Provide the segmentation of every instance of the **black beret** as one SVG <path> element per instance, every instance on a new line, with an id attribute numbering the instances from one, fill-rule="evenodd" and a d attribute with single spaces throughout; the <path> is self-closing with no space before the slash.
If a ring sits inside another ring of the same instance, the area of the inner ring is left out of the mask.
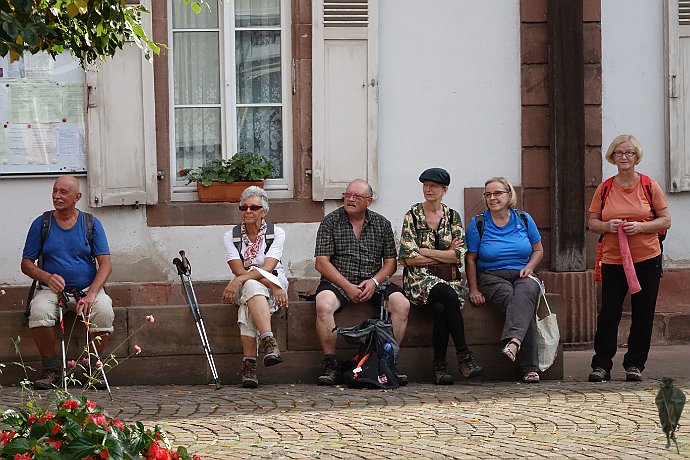
<path id="1" fill-rule="evenodd" d="M 419 182 L 430 181 L 446 186 L 450 185 L 450 175 L 445 169 L 441 168 L 431 168 L 424 171 L 419 177 Z"/>

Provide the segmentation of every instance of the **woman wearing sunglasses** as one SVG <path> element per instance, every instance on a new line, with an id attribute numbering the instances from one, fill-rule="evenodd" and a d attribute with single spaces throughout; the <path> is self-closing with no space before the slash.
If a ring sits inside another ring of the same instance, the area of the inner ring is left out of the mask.
<path id="1" fill-rule="evenodd" d="M 229 231 L 224 235 L 224 243 L 227 255 L 227 262 L 234 276 L 223 291 L 222 299 L 223 303 L 238 305 L 238 321 L 243 352 L 242 375 L 242 387 L 249 388 L 259 387 L 256 373 L 257 347 L 257 340 L 259 340 L 265 352 L 263 363 L 266 368 L 282 362 L 277 342 L 271 330 L 271 315 L 279 308 L 288 308 L 288 283 L 284 269 L 280 261 L 285 239 L 285 232 L 279 227 L 266 223 L 265 217 L 269 209 L 267 193 L 261 187 L 251 186 L 244 190 L 240 198 L 239 210 L 242 218 L 239 230 Z"/>
<path id="2" fill-rule="evenodd" d="M 481 214 L 472 218 L 467 228 L 466 274 L 469 288 L 469 299 L 476 307 L 488 303 L 500 309 L 506 315 L 501 340 L 502 344 L 501 353 L 512 362 L 518 359 L 525 383 L 539 383 L 539 362 L 536 344 L 535 310 L 541 286 L 530 277 L 543 257 L 541 238 L 533 218 L 525 212 L 516 210 L 517 195 L 511 183 L 505 177 L 494 177 L 485 182 L 484 198 L 487 209 Z"/>

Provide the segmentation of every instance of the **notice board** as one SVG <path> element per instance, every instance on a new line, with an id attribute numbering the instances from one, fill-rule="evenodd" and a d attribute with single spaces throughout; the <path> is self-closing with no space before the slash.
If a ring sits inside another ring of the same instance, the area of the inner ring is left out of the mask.
<path id="1" fill-rule="evenodd" d="M 84 71 L 68 53 L 60 54 L 55 60 L 46 53 L 31 55 L 27 53 L 18 61 L 10 63 L 9 56 L 0 59 L 0 176 L 49 175 L 86 172 L 86 139 L 85 122 L 86 100 Z"/>

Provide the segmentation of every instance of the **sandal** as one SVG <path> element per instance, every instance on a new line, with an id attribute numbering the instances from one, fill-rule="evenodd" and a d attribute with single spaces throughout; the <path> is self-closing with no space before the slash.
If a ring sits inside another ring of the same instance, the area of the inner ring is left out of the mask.
<path id="1" fill-rule="evenodd" d="M 533 372 L 526 372 L 523 377 L 523 382 L 526 383 L 539 383 L 540 379 L 539 375 L 537 372 L 531 371 Z"/>
<path id="2" fill-rule="evenodd" d="M 517 353 L 519 352 L 521 343 L 515 339 L 511 339 L 504 347 L 501 351 L 501 353 L 513 362 L 515 362 Z M 514 348 L 510 347 L 514 345 Z"/>

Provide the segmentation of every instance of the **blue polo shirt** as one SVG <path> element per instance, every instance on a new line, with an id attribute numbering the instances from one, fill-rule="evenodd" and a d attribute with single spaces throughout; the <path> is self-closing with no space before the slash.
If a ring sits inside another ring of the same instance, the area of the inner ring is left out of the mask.
<path id="1" fill-rule="evenodd" d="M 52 213 L 49 232 L 43 246 L 42 254 L 43 258 L 43 270 L 49 273 L 61 275 L 66 282 L 65 290 L 70 291 L 74 289 L 81 290 L 89 286 L 96 274 L 97 269 L 91 257 L 110 254 L 108 243 L 104 230 L 99 220 L 94 217 L 93 241 L 93 255 L 86 235 L 84 214 L 80 211 L 77 221 L 73 227 L 68 230 L 62 229 L 56 222 Z M 38 216 L 32 223 L 27 235 L 22 257 L 33 261 L 38 258 L 41 244 L 41 235 L 42 217 Z"/>
<path id="2" fill-rule="evenodd" d="M 483 236 L 480 238 L 475 219 L 471 219 L 466 231 L 466 237 L 468 252 L 478 253 L 476 265 L 479 271 L 507 269 L 521 270 L 528 263 L 532 250 L 532 245 L 542 240 L 534 221 L 530 215 L 525 212 L 527 219 L 527 228 L 515 209 L 510 208 L 510 219 L 505 226 L 500 227 L 495 224 L 488 209 L 483 212 L 484 220 Z"/>

